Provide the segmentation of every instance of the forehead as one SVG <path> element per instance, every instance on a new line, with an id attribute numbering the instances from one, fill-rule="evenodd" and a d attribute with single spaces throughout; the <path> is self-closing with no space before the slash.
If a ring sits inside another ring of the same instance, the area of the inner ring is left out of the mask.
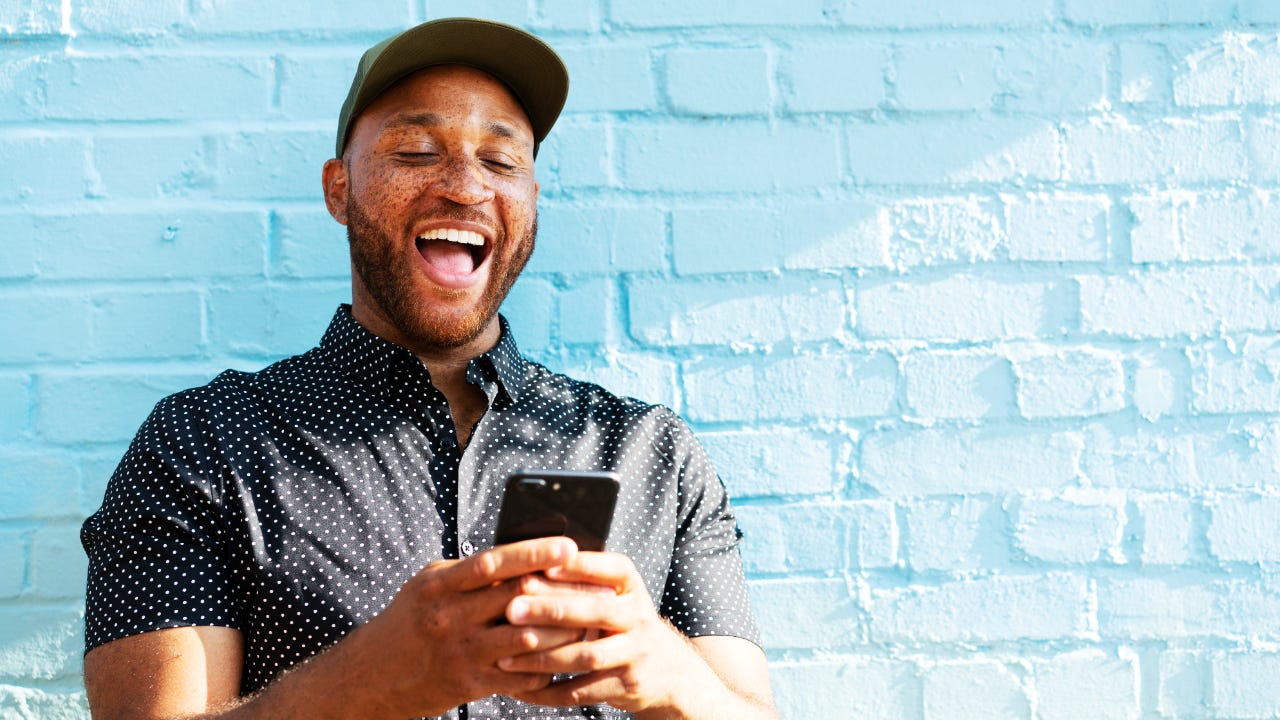
<path id="1" fill-rule="evenodd" d="M 495 123 L 509 125 L 514 132 L 532 141 L 532 128 L 524 109 L 506 85 L 484 71 L 460 65 L 442 65 L 419 70 L 398 81 L 381 94 L 357 119 L 353 134 L 362 129 L 380 132 L 401 118 L 426 114 L 448 118 L 453 122 L 471 122 L 486 125 Z"/>

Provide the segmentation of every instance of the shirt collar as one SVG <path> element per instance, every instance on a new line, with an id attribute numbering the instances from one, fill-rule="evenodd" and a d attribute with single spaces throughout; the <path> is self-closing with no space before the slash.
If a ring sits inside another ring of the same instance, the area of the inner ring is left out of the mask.
<path id="1" fill-rule="evenodd" d="M 375 335 L 353 318 L 350 304 L 342 304 L 338 308 L 320 343 L 320 351 L 326 361 L 338 367 L 355 380 L 376 390 L 385 390 L 390 370 L 394 364 L 405 362 L 420 366 L 421 362 L 412 352 L 402 346 Z M 501 390 L 513 400 L 518 398 L 523 387 L 528 361 L 521 355 L 506 319 L 500 315 L 500 338 L 493 348 L 472 360 L 468 372 L 469 379 L 477 375 L 485 380 L 496 376 Z"/>

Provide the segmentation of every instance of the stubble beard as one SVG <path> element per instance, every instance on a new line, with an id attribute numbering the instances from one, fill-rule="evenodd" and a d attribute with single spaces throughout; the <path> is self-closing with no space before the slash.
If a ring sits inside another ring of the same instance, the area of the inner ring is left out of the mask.
<path id="1" fill-rule="evenodd" d="M 451 349 L 463 346 L 479 337 L 489 325 L 531 256 L 536 241 L 537 227 L 536 214 L 527 234 L 518 244 L 516 254 L 507 261 L 498 253 L 506 240 L 505 236 L 493 239 L 496 245 L 489 257 L 490 269 L 489 278 L 478 304 L 470 311 L 458 317 L 449 317 L 433 308 L 430 299 L 419 293 L 420 272 L 415 266 L 415 258 L 369 219 L 358 202 L 349 199 L 346 209 L 347 232 L 354 272 L 358 274 L 366 290 L 392 323 L 411 344 L 410 350 Z M 460 297 L 465 291 L 444 291 L 447 296 Z M 458 219 L 467 219 L 460 211 Z"/>

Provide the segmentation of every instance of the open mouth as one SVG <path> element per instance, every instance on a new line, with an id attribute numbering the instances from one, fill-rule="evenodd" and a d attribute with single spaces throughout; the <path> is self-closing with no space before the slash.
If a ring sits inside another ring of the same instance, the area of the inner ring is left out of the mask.
<path id="1" fill-rule="evenodd" d="M 424 232 L 416 238 L 416 245 L 419 253 L 428 264 L 443 274 L 454 277 L 471 275 L 487 259 L 489 248 L 483 236 L 475 232 L 450 228 L 441 228 Z"/>

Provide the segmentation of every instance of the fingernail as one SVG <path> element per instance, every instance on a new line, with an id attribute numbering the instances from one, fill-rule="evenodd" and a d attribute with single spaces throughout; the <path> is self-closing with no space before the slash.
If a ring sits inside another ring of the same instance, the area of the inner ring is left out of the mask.
<path id="1" fill-rule="evenodd" d="M 511 622 L 517 622 L 524 619 L 528 613 L 528 601 L 522 598 L 515 598 L 510 603 L 508 609 L 508 617 Z"/>
<path id="2" fill-rule="evenodd" d="M 503 670 L 510 670 L 514 663 L 514 658 L 510 657 L 502 658 L 497 661 L 498 667 Z"/>

